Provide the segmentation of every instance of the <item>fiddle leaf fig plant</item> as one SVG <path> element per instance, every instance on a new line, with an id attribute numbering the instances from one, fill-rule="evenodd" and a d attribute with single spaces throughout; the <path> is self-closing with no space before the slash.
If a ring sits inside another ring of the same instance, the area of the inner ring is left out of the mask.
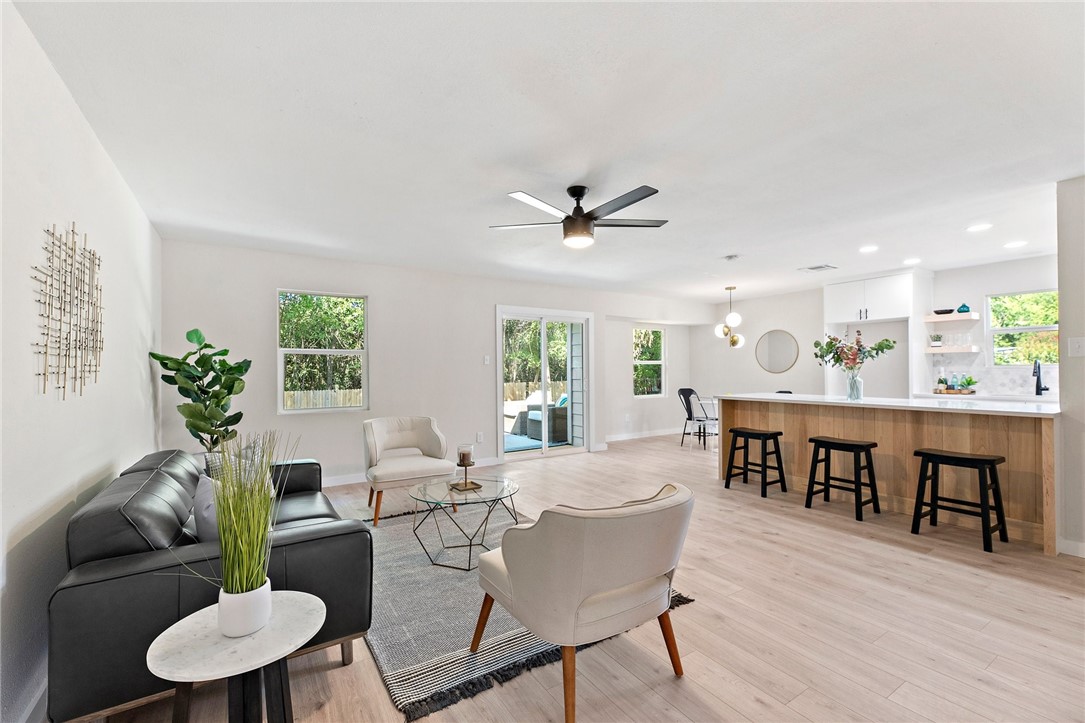
<path id="1" fill-rule="evenodd" d="M 160 377 L 164 382 L 177 387 L 179 394 L 189 401 L 177 406 L 191 435 L 210 453 L 224 441 L 233 439 L 238 435 L 235 426 L 242 420 L 243 412 L 230 413 L 231 398 L 241 393 L 245 387 L 243 377 L 252 365 L 249 359 L 234 363 L 227 360 L 229 349 L 216 349 L 198 328 L 186 332 L 186 340 L 197 347 L 179 358 L 153 352 L 148 354 L 168 372 Z"/>

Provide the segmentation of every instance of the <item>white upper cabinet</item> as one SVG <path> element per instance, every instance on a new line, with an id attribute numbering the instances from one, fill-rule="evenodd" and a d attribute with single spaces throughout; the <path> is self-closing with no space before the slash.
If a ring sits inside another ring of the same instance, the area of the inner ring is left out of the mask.
<path id="1" fill-rule="evenodd" d="M 863 309 L 865 305 L 865 281 L 852 282 L 828 285 L 824 287 L 824 319 L 826 323 L 847 322 L 861 320 Z"/>
<path id="2" fill-rule="evenodd" d="M 913 278 L 911 274 L 902 274 L 844 283 L 828 285 L 824 288 L 824 309 L 825 323 L 843 323 L 855 321 L 894 319 L 910 317 L 912 311 L 913 291 Z"/>
<path id="3" fill-rule="evenodd" d="M 866 311 L 864 319 L 889 319 L 906 318 L 911 315 L 913 304 L 913 278 L 911 274 L 898 275 L 869 279 L 865 281 L 865 307 Z"/>

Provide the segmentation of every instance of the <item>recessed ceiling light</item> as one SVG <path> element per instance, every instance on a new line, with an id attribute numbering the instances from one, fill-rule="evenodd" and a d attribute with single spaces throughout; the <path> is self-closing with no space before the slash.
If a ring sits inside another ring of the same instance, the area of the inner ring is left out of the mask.
<path id="1" fill-rule="evenodd" d="M 990 230 L 993 226 L 993 224 L 986 222 L 974 224 L 966 228 L 966 231 L 972 233 L 978 233 Z"/>
<path id="2" fill-rule="evenodd" d="M 902 263 L 905 265 L 916 265 L 920 263 L 922 259 L 912 257 L 914 258 L 909 258 L 905 259 Z"/>
<path id="3" fill-rule="evenodd" d="M 1025 246 L 1029 242 L 1022 240 L 1017 240 L 1019 241 L 1014 241 L 1004 244 L 1004 248 L 1010 249 L 1019 248 Z"/>
<path id="4" fill-rule="evenodd" d="M 860 247 L 859 250 L 860 253 L 869 254 L 877 251 L 879 247 L 876 245 L 865 245 L 867 246 Z"/>

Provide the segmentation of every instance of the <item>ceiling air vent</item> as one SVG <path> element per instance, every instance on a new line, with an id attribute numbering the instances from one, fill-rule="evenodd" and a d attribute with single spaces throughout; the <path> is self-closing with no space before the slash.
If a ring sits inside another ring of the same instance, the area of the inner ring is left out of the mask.
<path id="1" fill-rule="evenodd" d="M 819 272 L 837 269 L 839 267 L 829 264 L 822 264 L 806 267 L 802 267 L 798 269 L 799 271 L 812 273 L 815 272 Z"/>

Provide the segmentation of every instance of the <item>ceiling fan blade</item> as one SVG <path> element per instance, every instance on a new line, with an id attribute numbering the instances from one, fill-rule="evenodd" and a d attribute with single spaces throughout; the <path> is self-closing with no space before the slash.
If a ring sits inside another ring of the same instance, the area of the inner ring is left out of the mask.
<path id="1" fill-rule="evenodd" d="M 561 222 L 545 222 L 541 223 L 518 224 L 508 225 L 498 225 L 490 226 L 491 229 L 503 229 L 526 228 L 542 227 L 544 226 L 561 225 Z"/>
<path id="2" fill-rule="evenodd" d="M 509 196 L 557 217 L 563 219 L 570 214 L 525 192 L 521 191 L 508 193 Z"/>
<path id="3" fill-rule="evenodd" d="M 612 219 L 608 220 L 600 220 L 595 222 L 595 227 L 659 227 L 667 223 L 667 220 L 624 219 Z"/>
<path id="4" fill-rule="evenodd" d="M 645 185 L 638 188 L 601 205 L 584 215 L 595 220 L 603 218 L 607 216 L 655 194 L 659 192 L 657 189 Z"/>

